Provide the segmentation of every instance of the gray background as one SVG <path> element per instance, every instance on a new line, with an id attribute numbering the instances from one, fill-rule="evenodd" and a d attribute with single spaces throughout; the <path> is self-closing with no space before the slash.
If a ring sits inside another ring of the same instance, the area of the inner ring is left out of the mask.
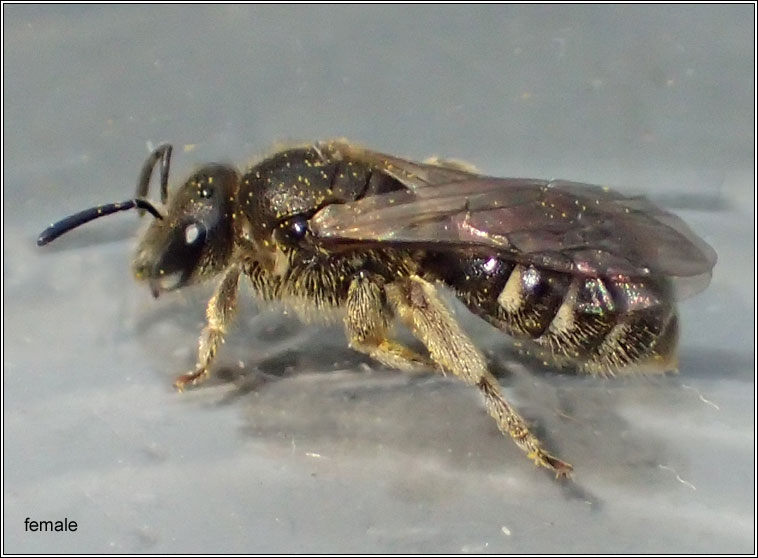
<path id="1" fill-rule="evenodd" d="M 129 6 L 107 7 L 5 5 L 3 249 L 4 552 L 754 552 L 754 269 L 753 6 L 366 6 Z M 467 159 L 491 175 L 570 178 L 648 195 L 681 214 L 718 252 L 720 260 L 708 291 L 682 303 L 681 374 L 610 381 L 556 374 L 517 358 L 502 335 L 455 307 L 466 328 L 488 354 L 509 397 L 536 426 L 552 449 L 576 467 L 575 483 L 562 485 L 532 465 L 486 416 L 477 393 L 448 378 L 406 376 L 377 366 L 346 349 L 340 326 L 303 325 L 244 296 L 240 323 L 219 356 L 216 377 L 203 388 L 179 396 L 170 388 L 173 376 L 190 368 L 209 290 L 202 286 L 156 300 L 130 277 L 129 262 L 139 224 L 133 212 L 93 224 L 42 250 L 33 241 L 47 223 L 82 208 L 129 197 L 149 144 L 175 143 L 174 183 L 200 162 L 223 160 L 245 166 L 277 141 L 322 139 L 337 136 L 406 157 L 446 156 Z M 77 520 L 76 534 L 25 534 L 23 518 Z"/>

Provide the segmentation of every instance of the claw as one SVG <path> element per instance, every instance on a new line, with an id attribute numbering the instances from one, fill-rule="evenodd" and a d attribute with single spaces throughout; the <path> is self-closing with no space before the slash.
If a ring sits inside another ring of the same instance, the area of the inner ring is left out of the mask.
<path id="1" fill-rule="evenodd" d="M 556 479 L 570 479 L 574 468 L 569 464 L 548 454 L 547 453 L 544 457 L 546 463 L 542 465 L 554 471 L 556 475 Z"/>
<path id="2" fill-rule="evenodd" d="M 568 463 L 561 460 L 549 454 L 542 451 L 537 452 L 532 452 L 527 455 L 534 461 L 536 465 L 549 469 L 556 473 L 556 479 L 570 479 L 574 468 Z"/>
<path id="3" fill-rule="evenodd" d="M 178 392 L 183 392 L 187 384 L 194 386 L 202 382 L 207 378 L 209 374 L 207 369 L 200 369 L 180 376 L 175 380 L 174 385 Z"/>

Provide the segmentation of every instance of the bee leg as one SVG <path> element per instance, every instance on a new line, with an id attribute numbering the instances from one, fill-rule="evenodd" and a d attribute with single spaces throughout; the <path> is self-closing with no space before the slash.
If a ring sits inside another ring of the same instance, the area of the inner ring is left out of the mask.
<path id="1" fill-rule="evenodd" d="M 530 432 L 527 423 L 503 397 L 496 379 L 488 369 L 484 357 L 462 330 L 438 296 L 435 286 L 416 276 L 386 285 L 385 289 L 388 299 L 396 314 L 427 347 L 432 357 L 444 370 L 448 370 L 468 384 L 477 386 L 484 396 L 487 411 L 495 420 L 502 433 L 510 435 L 518 446 L 538 465 L 554 471 L 557 477 L 569 477 L 573 467 L 543 450 L 540 440 Z"/>
<path id="2" fill-rule="evenodd" d="M 382 280 L 360 271 L 352 280 L 348 290 L 347 309 L 344 324 L 350 347 L 371 357 L 380 363 L 391 368 L 412 372 L 423 372 L 436 369 L 436 364 L 431 360 L 394 341 L 387 338 L 389 324 L 393 317 L 385 296 Z"/>
<path id="3" fill-rule="evenodd" d="M 198 346 L 198 360 L 195 368 L 192 372 L 179 376 L 174 383 L 174 387 L 181 392 L 188 385 L 197 385 L 209 377 L 209 368 L 216 354 L 218 347 L 223 343 L 225 333 L 233 315 L 236 306 L 240 271 L 235 265 L 228 269 L 209 302 L 206 310 L 207 324 L 200 336 Z"/>

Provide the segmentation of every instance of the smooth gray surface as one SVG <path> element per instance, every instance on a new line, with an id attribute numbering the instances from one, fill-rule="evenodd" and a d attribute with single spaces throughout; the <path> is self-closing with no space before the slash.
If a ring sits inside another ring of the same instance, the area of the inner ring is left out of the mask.
<path id="1" fill-rule="evenodd" d="M 4 5 L 4 169 L 3 250 L 4 552 L 754 552 L 754 175 L 753 6 L 414 6 L 131 6 L 109 7 Z M 459 310 L 466 328 L 493 359 L 509 398 L 536 424 L 552 449 L 576 467 L 576 484 L 562 485 L 531 465 L 485 414 L 477 394 L 448 378 L 412 378 L 381 368 L 346 349 L 340 327 L 302 326 L 277 311 L 262 311 L 245 295 L 240 324 L 222 350 L 215 379 L 199 390 L 177 396 L 170 381 L 192 365 L 208 288 L 155 300 L 131 279 L 128 267 L 138 223 L 134 213 L 111 217 L 42 250 L 33 241 L 47 223 L 83 207 L 129 197 L 148 145 L 171 140 L 176 146 L 172 176 L 176 183 L 197 163 L 223 159 L 245 165 L 277 140 L 308 140 L 342 136 L 377 149 L 419 159 L 432 154 L 462 158 L 491 174 L 567 178 L 649 195 L 673 207 L 716 248 L 720 258 L 710 289 L 683 304 L 680 375 L 607 381 L 558 375 L 518 360 L 500 334 Z M 77 520 L 77 533 L 33 534 L 22 531 L 25 518 Z"/>

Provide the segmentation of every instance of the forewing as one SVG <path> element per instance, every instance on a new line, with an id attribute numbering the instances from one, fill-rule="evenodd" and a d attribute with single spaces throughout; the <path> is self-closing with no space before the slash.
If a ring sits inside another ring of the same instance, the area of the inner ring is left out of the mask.
<path id="1" fill-rule="evenodd" d="M 335 141 L 319 144 L 319 148 L 326 150 L 345 158 L 359 160 L 368 164 L 383 173 L 396 179 L 411 191 L 418 191 L 425 188 L 458 182 L 478 177 L 479 175 L 468 170 L 463 170 L 460 163 L 456 163 L 456 167 L 443 164 L 432 164 L 416 162 L 404 159 L 387 154 L 362 148 L 343 141 Z"/>
<path id="2" fill-rule="evenodd" d="M 622 276 L 631 277 L 666 276 L 674 279 L 679 298 L 694 294 L 706 286 L 716 259 L 716 253 L 678 217 L 662 210 L 644 198 L 627 198 L 607 188 L 571 182 L 492 178 L 460 172 L 455 182 L 435 184 L 419 179 L 407 190 L 369 197 L 352 203 L 328 206 L 312 217 L 311 230 L 324 241 L 352 241 L 484 248 L 494 250 L 513 260 L 563 272 L 593 276 Z M 423 168 L 429 165 L 414 164 Z"/>

